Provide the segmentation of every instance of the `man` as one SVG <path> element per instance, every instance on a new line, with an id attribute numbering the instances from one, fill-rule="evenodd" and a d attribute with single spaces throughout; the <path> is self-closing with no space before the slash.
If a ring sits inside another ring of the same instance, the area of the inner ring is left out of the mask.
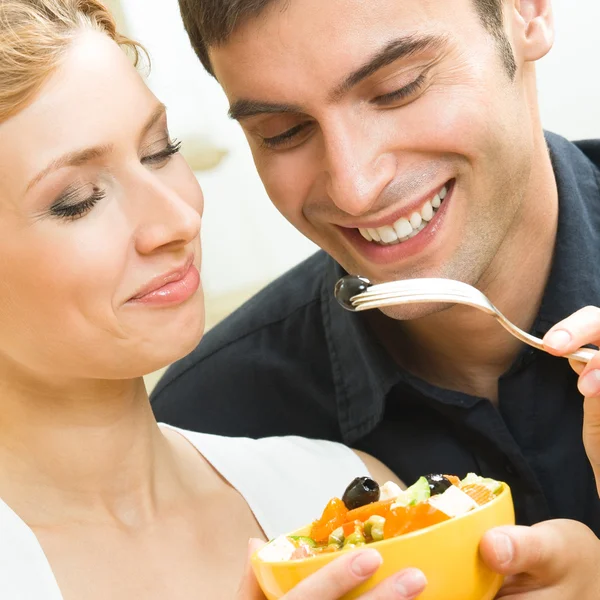
<path id="1" fill-rule="evenodd" d="M 335 439 L 376 455 L 409 484 L 426 472 L 478 473 L 507 481 L 513 489 L 518 522 L 527 525 L 558 518 L 574 519 L 493 534 L 483 544 L 484 556 L 497 570 L 518 576 L 508 584 L 506 595 L 530 592 L 527 598 L 599 598 L 600 590 L 596 566 L 600 557 L 600 503 L 591 466 L 600 463 L 599 357 L 587 366 L 579 381 L 566 360 L 523 346 L 486 315 L 464 306 L 419 305 L 351 315 L 333 299 L 333 285 L 345 272 L 363 275 L 375 282 L 414 277 L 449 277 L 477 286 L 518 326 L 544 338 L 548 349 L 559 355 L 600 340 L 599 310 L 584 306 L 597 304 L 600 293 L 600 144 L 590 142 L 577 146 L 541 130 L 533 65 L 552 47 L 553 33 L 550 0 L 263 0 L 179 0 L 184 21 L 197 54 L 228 95 L 231 116 L 242 124 L 268 194 L 283 216 L 324 250 L 279 279 L 209 334 L 195 352 L 168 372 L 152 397 L 158 418 L 178 425 L 223 434 L 257 436 L 287 433 Z"/>

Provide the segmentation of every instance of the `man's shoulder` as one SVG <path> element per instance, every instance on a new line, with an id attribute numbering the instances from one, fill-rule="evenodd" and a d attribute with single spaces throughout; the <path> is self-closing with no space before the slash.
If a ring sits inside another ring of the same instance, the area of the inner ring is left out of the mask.
<path id="1" fill-rule="evenodd" d="M 585 139 L 570 141 L 557 134 L 546 131 L 545 134 L 552 159 L 560 157 L 563 167 L 567 165 L 575 172 L 585 177 L 589 175 L 591 169 L 596 178 L 600 170 L 600 139 Z"/>

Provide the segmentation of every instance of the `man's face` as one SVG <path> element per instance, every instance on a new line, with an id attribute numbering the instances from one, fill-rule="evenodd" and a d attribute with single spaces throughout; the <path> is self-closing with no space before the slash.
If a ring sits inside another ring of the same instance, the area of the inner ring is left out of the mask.
<path id="1" fill-rule="evenodd" d="M 258 171 L 275 206 L 295 227 L 335 258 L 348 272 L 363 275 L 375 282 L 412 277 L 447 277 L 477 284 L 518 226 L 520 209 L 530 180 L 535 128 L 527 77 L 521 67 L 513 80 L 509 77 L 495 41 L 484 28 L 470 0 L 455 0 L 450 11 L 447 0 L 327 0 L 293 0 L 284 8 L 276 1 L 264 14 L 237 29 L 227 43 L 210 50 L 215 72 L 229 99 L 232 115 L 240 120 L 249 141 Z"/>

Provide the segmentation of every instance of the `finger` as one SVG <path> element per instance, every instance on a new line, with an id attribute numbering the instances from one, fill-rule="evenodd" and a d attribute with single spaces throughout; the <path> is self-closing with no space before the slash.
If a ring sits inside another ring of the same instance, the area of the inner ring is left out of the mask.
<path id="1" fill-rule="evenodd" d="M 305 580 L 281 600 L 304 600 L 308 598 L 319 598 L 319 600 L 337 600 L 371 577 L 377 570 L 382 562 L 381 556 L 374 550 L 366 550 L 359 553 L 351 553 L 347 556 L 338 559 Z M 372 590 L 360 596 L 360 600 L 412 600 L 417 598 L 423 591 L 427 583 L 424 575 L 416 569 L 407 569 L 387 579 Z"/>
<path id="2" fill-rule="evenodd" d="M 285 596 L 283 600 L 304 600 L 308 598 L 318 598 L 322 600 L 336 600 L 362 583 L 372 576 L 382 564 L 382 557 L 376 550 L 369 549 L 361 552 L 351 552 L 335 560 L 304 580 Z"/>
<path id="3" fill-rule="evenodd" d="M 248 549 L 248 556 L 242 581 L 239 588 L 237 596 L 237 600 L 265 600 L 265 597 L 262 592 L 254 575 L 250 561 L 250 557 L 266 543 L 261 540 L 253 538 L 249 540 Z"/>
<path id="4" fill-rule="evenodd" d="M 577 360 L 569 359 L 569 363 L 572 369 L 579 375 L 581 375 L 584 370 L 586 366 L 585 364 Z"/>
<path id="5" fill-rule="evenodd" d="M 360 596 L 360 600 L 412 600 L 416 599 L 424 592 L 427 585 L 427 581 L 424 574 L 420 571 L 416 569 L 405 569 L 399 573 L 386 579 L 375 588 L 367 593 Z"/>
<path id="6" fill-rule="evenodd" d="M 560 355 L 571 352 L 587 344 L 594 343 L 600 339 L 600 308 L 593 306 L 588 306 L 581 309 L 554 326 L 549 331 L 543 338 L 544 346 L 555 354 Z"/>
<path id="7" fill-rule="evenodd" d="M 485 535 L 481 543 L 480 550 L 484 561 L 493 570 L 501 574 L 510 576 L 525 574 L 538 581 L 543 581 L 545 585 L 550 585 L 567 575 L 577 557 L 578 551 L 588 546 L 588 529 L 580 523 L 563 520 L 556 520 L 541 523 L 532 527 L 500 527 L 492 530 Z"/>
<path id="8" fill-rule="evenodd" d="M 600 398 L 596 397 L 585 398 L 584 403 L 583 440 L 585 450 L 593 470 L 598 490 L 600 495 Z"/>

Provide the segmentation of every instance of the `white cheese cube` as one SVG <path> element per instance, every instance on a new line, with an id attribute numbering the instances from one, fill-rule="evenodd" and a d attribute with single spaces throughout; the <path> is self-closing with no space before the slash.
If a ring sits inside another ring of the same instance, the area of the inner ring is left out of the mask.
<path id="1" fill-rule="evenodd" d="M 380 501 L 390 500 L 391 499 L 396 498 L 402 494 L 402 490 L 395 482 L 388 481 L 380 487 Z"/>
<path id="2" fill-rule="evenodd" d="M 429 504 L 433 506 L 450 517 L 456 517 L 466 513 L 478 507 L 478 504 L 467 494 L 452 484 L 446 491 L 441 494 L 433 496 L 429 499 Z"/>
<path id="3" fill-rule="evenodd" d="M 286 561 L 290 560 L 296 548 L 292 542 L 285 536 L 280 536 L 263 547 L 258 553 L 258 557 L 265 562 L 273 562 Z"/>

